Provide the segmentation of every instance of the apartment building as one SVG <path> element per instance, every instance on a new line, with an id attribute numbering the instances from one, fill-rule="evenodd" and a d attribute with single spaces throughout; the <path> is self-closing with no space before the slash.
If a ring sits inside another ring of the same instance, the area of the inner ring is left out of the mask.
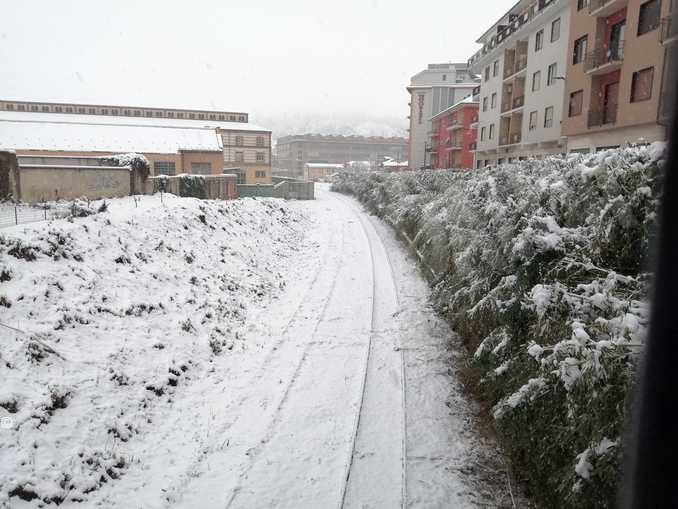
<path id="1" fill-rule="evenodd" d="M 566 152 L 566 144 L 561 135 L 561 122 L 563 115 L 564 76 L 569 38 L 570 16 L 569 0 L 520 0 L 476 41 L 484 46 L 468 61 L 471 71 L 481 75 L 480 99 L 476 167 Z"/>
<path id="2" fill-rule="evenodd" d="M 431 163 L 434 169 L 461 168 L 474 169 L 474 154 L 476 147 L 479 104 L 477 98 L 469 96 L 434 116 L 431 118 L 433 133 L 431 138 L 432 156 Z"/>
<path id="3" fill-rule="evenodd" d="M 566 113 L 562 126 L 563 135 L 567 136 L 569 150 L 587 152 L 618 146 L 627 142 L 649 142 L 665 139 L 665 128 L 660 123 L 662 115 L 662 85 L 665 81 L 665 54 L 668 50 L 666 45 L 675 39 L 675 30 L 668 17 L 674 2 L 670 0 L 571 0 L 571 24 L 564 105 Z M 675 89 L 675 82 L 667 85 Z"/>
<path id="4" fill-rule="evenodd" d="M 271 183 L 271 131 L 249 123 L 247 113 L 236 112 L 101 105 L 0 100 L 0 146 L 14 150 L 20 155 L 96 156 L 119 152 L 142 152 L 151 162 L 153 174 L 173 175 L 182 173 L 203 174 L 236 173 L 241 184 Z"/>
<path id="5" fill-rule="evenodd" d="M 300 176 L 304 174 L 304 168 L 308 163 L 317 164 L 343 164 L 352 161 L 367 161 L 373 168 L 389 158 L 399 161 L 405 160 L 407 148 L 407 139 L 396 137 L 389 138 L 381 137 L 346 136 L 306 134 L 286 136 L 279 138 L 276 145 L 277 159 L 277 166 L 282 169 L 289 170 L 291 175 Z"/>
<path id="6" fill-rule="evenodd" d="M 408 117 L 409 121 L 408 161 L 411 169 L 417 170 L 431 165 L 433 150 L 431 143 L 433 132 L 431 118 L 470 95 L 478 84 L 478 80 L 470 73 L 467 63 L 443 63 L 441 64 L 429 64 L 426 69 L 413 76 L 407 90 L 410 96 Z"/>

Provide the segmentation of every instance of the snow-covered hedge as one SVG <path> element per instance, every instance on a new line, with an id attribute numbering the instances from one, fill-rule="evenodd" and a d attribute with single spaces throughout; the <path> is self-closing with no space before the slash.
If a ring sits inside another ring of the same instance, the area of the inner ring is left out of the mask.
<path id="1" fill-rule="evenodd" d="M 146 157 L 141 154 L 133 153 L 126 153 L 110 156 L 105 156 L 100 158 L 105 163 L 112 166 L 128 166 L 139 174 L 145 180 L 150 174 L 150 164 Z"/>
<path id="2" fill-rule="evenodd" d="M 622 455 L 622 435 L 629 411 L 629 398 L 648 320 L 647 292 L 651 276 L 645 272 L 654 228 L 661 183 L 662 144 L 641 148 L 628 148 L 594 154 L 532 160 L 488 170 L 375 174 L 341 174 L 333 189 L 354 194 L 372 210 L 412 238 L 425 263 L 438 274 L 432 282 L 434 302 L 468 344 L 479 393 L 487 402 L 496 427 L 517 468 L 528 478 L 529 489 L 548 507 L 609 507 L 614 501 Z"/>

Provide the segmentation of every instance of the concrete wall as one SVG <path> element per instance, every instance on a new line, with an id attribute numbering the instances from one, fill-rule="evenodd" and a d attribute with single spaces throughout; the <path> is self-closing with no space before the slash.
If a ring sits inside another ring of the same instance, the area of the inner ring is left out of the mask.
<path id="1" fill-rule="evenodd" d="M 222 175 L 214 175 L 190 177 L 188 178 L 199 178 L 203 181 L 202 184 L 205 194 L 202 198 L 207 199 L 221 199 L 228 200 L 237 198 L 237 190 L 236 185 L 237 179 L 236 175 L 224 174 Z M 152 177 L 148 179 L 147 193 L 153 193 L 162 191 L 179 196 L 186 196 L 185 190 L 181 180 L 187 177 L 175 176 L 161 176 L 159 177 Z"/>
<path id="2" fill-rule="evenodd" d="M 18 181 L 18 167 L 17 158 L 15 154 L 11 152 L 0 152 L 0 200 L 11 198 L 18 199 L 20 189 L 17 189 Z"/>
<path id="3" fill-rule="evenodd" d="M 85 197 L 92 199 L 120 197 L 130 195 L 131 173 L 129 168 L 99 166 L 94 167 L 43 165 L 22 165 L 19 170 L 20 182 L 20 199 L 25 202 L 32 203 L 62 199 L 74 199 Z"/>
<path id="4" fill-rule="evenodd" d="M 314 199 L 314 182 L 296 181 L 285 179 L 276 184 L 264 185 L 238 185 L 237 188 L 238 197 L 264 197 L 288 199 L 298 199 L 305 200 Z"/>

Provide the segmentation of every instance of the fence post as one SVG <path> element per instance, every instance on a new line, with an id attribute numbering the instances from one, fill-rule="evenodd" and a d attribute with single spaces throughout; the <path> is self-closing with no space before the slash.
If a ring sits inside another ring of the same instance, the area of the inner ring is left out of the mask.
<path id="1" fill-rule="evenodd" d="M 15 216 L 15 224 L 18 225 L 18 216 L 17 207 L 16 204 L 14 208 Z"/>

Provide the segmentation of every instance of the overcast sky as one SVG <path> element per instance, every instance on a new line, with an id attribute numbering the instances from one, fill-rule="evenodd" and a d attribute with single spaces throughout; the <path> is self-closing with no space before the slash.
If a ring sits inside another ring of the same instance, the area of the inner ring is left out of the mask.
<path id="1" fill-rule="evenodd" d="M 93 0 L 3 0 L 0 28 L 0 98 L 205 108 L 247 111 L 264 118 L 292 115 L 404 119 L 407 113 L 407 96 L 404 89 L 410 77 L 431 62 L 464 61 L 477 49 L 476 38 L 513 4 L 513 0 L 478 0 L 473 4 L 452 0 L 238 0 L 115 0 L 108 2 Z"/>

